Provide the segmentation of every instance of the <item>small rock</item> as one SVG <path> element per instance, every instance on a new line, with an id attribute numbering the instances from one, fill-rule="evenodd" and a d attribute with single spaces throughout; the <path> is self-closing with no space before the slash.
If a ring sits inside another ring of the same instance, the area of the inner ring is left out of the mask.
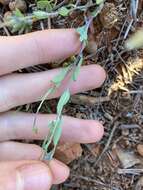
<path id="1" fill-rule="evenodd" d="M 92 154 L 97 157 L 97 155 L 98 157 L 101 150 L 101 145 L 99 144 L 93 144 L 93 145 L 91 149 Z"/>
<path id="2" fill-rule="evenodd" d="M 58 146 L 56 151 L 55 154 L 55 158 L 61 161 L 66 164 L 68 164 L 72 162 L 74 160 L 78 158 L 82 155 L 82 149 L 79 143 L 65 143 L 63 144 L 62 144 Z"/>
<path id="3" fill-rule="evenodd" d="M 143 156 L 143 144 L 140 144 L 137 146 L 137 150 L 140 155 Z"/>
<path id="4" fill-rule="evenodd" d="M 90 40 L 88 43 L 87 48 L 86 46 L 86 50 L 87 52 L 93 54 L 91 53 L 96 53 L 97 49 L 97 45 L 96 41 L 94 41 Z"/>
<path id="5" fill-rule="evenodd" d="M 124 136 L 128 136 L 129 134 L 129 129 L 122 129 L 122 135 Z"/>
<path id="6" fill-rule="evenodd" d="M 95 157 L 99 156 L 99 155 L 101 151 L 101 145 L 99 144 L 87 144 L 85 145 L 94 156 Z"/>
<path id="7" fill-rule="evenodd" d="M 9 6 L 10 10 L 13 11 L 17 9 L 18 9 L 23 12 L 25 12 L 27 10 L 27 6 L 25 1 L 23 0 L 16 0 L 11 2 L 10 1 Z"/>
<path id="8" fill-rule="evenodd" d="M 129 168 L 135 165 L 140 163 L 140 161 L 137 157 L 133 152 L 129 152 L 122 149 L 118 147 L 116 147 L 116 152 L 117 156 L 119 159 L 119 160 L 121 163 L 124 169 L 125 168 Z"/>
<path id="9" fill-rule="evenodd" d="M 138 181 L 136 185 L 135 190 L 142 190 L 143 186 L 143 175 Z"/>

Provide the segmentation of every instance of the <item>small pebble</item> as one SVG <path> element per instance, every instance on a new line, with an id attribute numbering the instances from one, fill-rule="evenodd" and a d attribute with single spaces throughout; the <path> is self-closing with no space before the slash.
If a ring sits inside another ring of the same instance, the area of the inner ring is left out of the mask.
<path id="1" fill-rule="evenodd" d="M 140 155 L 143 156 L 143 144 L 140 144 L 137 146 L 137 150 Z"/>
<path id="2" fill-rule="evenodd" d="M 91 53 L 96 53 L 97 49 L 97 45 L 96 41 L 91 41 L 91 39 L 88 43 L 87 47 L 86 48 L 87 52 L 93 54 Z"/>
<path id="3" fill-rule="evenodd" d="M 9 5 L 10 10 L 13 11 L 17 9 L 18 9 L 23 12 L 26 12 L 27 8 L 26 2 L 23 0 L 17 0 L 10 2 Z"/>
<path id="4" fill-rule="evenodd" d="M 58 145 L 58 146 L 55 153 L 55 158 L 61 161 L 66 164 L 68 164 L 72 162 L 74 160 L 79 158 L 80 156 L 81 158 L 82 152 L 82 148 L 79 143 L 66 143 L 62 144 Z"/>

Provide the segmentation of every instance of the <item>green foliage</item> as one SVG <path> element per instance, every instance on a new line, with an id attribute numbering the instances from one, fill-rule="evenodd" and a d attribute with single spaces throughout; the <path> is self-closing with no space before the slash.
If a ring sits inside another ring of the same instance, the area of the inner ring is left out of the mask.
<path id="1" fill-rule="evenodd" d="M 38 106 L 34 120 L 33 127 L 33 131 L 36 132 L 37 132 L 36 123 L 36 119 L 37 115 L 39 112 L 44 102 L 49 96 L 50 95 L 54 93 L 57 87 L 58 88 L 62 82 L 69 71 L 70 69 L 70 67 L 69 67 L 62 69 L 62 70 L 58 75 L 53 78 L 51 82 L 53 83 L 53 85 L 45 94 L 41 99 L 40 105 Z M 52 124 L 53 126 L 53 123 L 51 124 L 51 122 L 49 125 L 50 129 Z"/>
<path id="2" fill-rule="evenodd" d="M 85 12 L 91 7 L 95 7 L 96 4 L 100 5 L 90 14 L 94 17 L 96 17 L 98 13 L 99 13 L 101 9 L 104 1 L 102 0 L 97 0 L 96 3 L 89 3 L 89 5 L 85 5 L 77 6 L 73 4 L 70 3 L 65 6 L 60 7 L 57 11 L 53 11 L 54 5 L 55 5 L 54 0 L 37 0 L 37 7 L 36 7 L 38 10 L 33 11 L 31 14 L 25 15 L 20 12 L 21 11 L 17 9 L 17 10 L 13 12 L 12 16 L 9 16 L 8 20 L 0 25 L 0 28 L 4 28 L 2 27 L 6 26 L 10 28 L 11 28 L 12 32 L 18 32 L 19 34 L 30 31 L 32 28 L 33 22 L 39 21 L 39 20 L 51 18 L 59 16 L 59 15 L 64 17 L 68 16 L 71 12 L 78 10 Z M 87 30 L 88 26 L 86 25 L 81 27 L 80 26 L 77 30 L 81 35 L 80 40 L 85 43 L 87 42 Z"/>
<path id="3" fill-rule="evenodd" d="M 56 128 L 55 133 L 53 139 L 54 146 L 58 146 L 57 145 L 60 139 L 62 133 L 62 129 L 60 125 Z"/>
<path id="4" fill-rule="evenodd" d="M 17 32 L 19 32 L 19 34 L 23 33 L 24 31 L 27 32 L 31 29 L 32 24 L 32 20 L 28 18 L 25 21 L 25 17 L 23 13 L 18 9 L 16 9 L 11 16 L 8 16 L 5 24 L 3 24 L 11 28 L 12 28 L 12 33 Z"/>
<path id="5" fill-rule="evenodd" d="M 84 26 L 77 28 L 77 31 L 80 35 L 80 41 L 84 43 L 87 43 L 88 37 L 88 29 L 87 25 L 84 25 Z"/>
<path id="6" fill-rule="evenodd" d="M 75 67 L 75 71 L 73 73 L 72 77 L 73 81 L 76 81 L 80 72 L 80 68 L 83 62 L 83 55 L 81 56 L 76 68 Z"/>
<path id="7" fill-rule="evenodd" d="M 46 19 L 47 17 L 47 13 L 43 11 L 39 11 L 41 10 L 37 11 L 34 11 L 33 14 L 33 18 L 38 19 L 36 20 Z"/>
<path id="8" fill-rule="evenodd" d="M 37 115 L 39 112 L 44 102 L 48 97 L 49 95 L 54 93 L 55 91 L 55 86 L 51 88 L 45 93 L 45 94 L 42 98 L 40 104 L 37 109 L 34 120 L 33 126 L 33 130 L 36 134 L 38 132 L 36 126 L 36 119 Z M 51 123 L 49 126 L 50 128 Z"/>
<path id="9" fill-rule="evenodd" d="M 65 90 L 64 92 L 61 96 L 57 106 L 57 114 L 60 115 L 61 115 L 63 107 L 66 105 L 70 98 L 70 94 L 69 89 Z"/>
<path id="10" fill-rule="evenodd" d="M 96 0 L 96 4 L 98 5 L 104 2 L 102 1 L 104 0 Z"/>
<path id="11" fill-rule="evenodd" d="M 53 79 L 52 78 L 52 82 L 56 85 L 59 86 L 64 79 L 70 69 L 70 67 L 68 67 L 63 69 L 62 69 L 60 73 Z"/>
<path id="12" fill-rule="evenodd" d="M 58 143 L 62 133 L 61 122 L 62 124 L 62 111 L 65 105 L 66 105 L 70 98 L 70 94 L 69 90 L 65 90 L 61 97 L 60 98 L 60 99 L 57 106 L 57 116 L 56 120 L 53 121 L 49 124 L 50 130 L 49 134 L 45 140 L 43 144 L 43 149 L 45 150 L 45 154 L 44 159 L 52 159 L 54 153 L 56 149 L 56 147 Z M 54 146 L 52 150 L 49 153 L 48 149 L 50 145 L 52 145 Z M 52 143 L 53 141 L 53 144 Z"/>
<path id="13" fill-rule="evenodd" d="M 67 17 L 70 12 L 70 9 L 67 9 L 67 8 L 63 6 L 63 7 L 60 8 L 58 12 L 60 13 L 58 14 L 65 17 L 66 15 Z"/>
<path id="14" fill-rule="evenodd" d="M 37 8 L 43 10 L 48 10 L 46 11 L 51 12 L 53 8 L 53 4 L 51 3 L 54 1 L 44 0 L 38 0 L 37 3 Z"/>
<path id="15" fill-rule="evenodd" d="M 13 12 L 15 16 L 20 17 L 24 17 L 24 14 L 18 9 L 17 9 Z"/>

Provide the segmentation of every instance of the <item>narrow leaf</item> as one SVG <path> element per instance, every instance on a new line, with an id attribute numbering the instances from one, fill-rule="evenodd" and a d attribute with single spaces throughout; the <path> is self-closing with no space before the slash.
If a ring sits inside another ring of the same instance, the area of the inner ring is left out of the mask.
<path id="1" fill-rule="evenodd" d="M 52 6 L 50 2 L 46 0 L 41 0 L 37 2 L 37 5 L 38 9 L 42 9 L 42 10 L 46 9 L 47 11 L 51 11 L 53 7 Z"/>
<path id="2" fill-rule="evenodd" d="M 70 10 L 65 7 L 61 7 L 58 11 L 60 15 L 66 17 L 64 16 L 68 16 L 68 15 L 70 11 Z"/>
<path id="3" fill-rule="evenodd" d="M 69 67 L 62 69 L 62 71 L 58 74 L 60 75 L 57 75 L 53 80 L 52 78 L 52 82 L 55 82 L 53 83 L 58 84 L 62 82 L 66 75 L 69 69 Z"/>
<path id="4" fill-rule="evenodd" d="M 62 129 L 61 126 L 58 126 L 55 131 L 53 139 L 54 146 L 56 146 L 58 143 L 62 133 Z"/>
<path id="5" fill-rule="evenodd" d="M 47 150 L 52 141 L 52 138 L 54 134 L 55 126 L 55 121 L 51 121 L 53 122 L 50 122 L 48 126 L 50 129 L 48 135 L 45 139 L 42 146 L 44 150 Z"/>
<path id="6" fill-rule="evenodd" d="M 96 0 L 96 4 L 98 5 L 102 3 L 104 1 L 102 0 Z"/>
<path id="7" fill-rule="evenodd" d="M 78 65 L 77 65 L 72 77 L 74 81 L 76 81 L 80 72 L 80 68 L 83 62 L 83 55 L 79 61 Z"/>
<path id="8" fill-rule="evenodd" d="M 48 97 L 50 94 L 54 93 L 55 89 L 54 88 L 50 88 L 45 94 L 42 98 L 40 104 L 37 109 L 36 113 L 33 124 L 33 130 L 36 131 L 35 129 L 36 125 L 37 114 L 38 114 L 44 102 Z"/>
<path id="9" fill-rule="evenodd" d="M 68 89 L 62 94 L 62 97 L 61 95 L 60 99 L 57 106 L 57 114 L 60 115 L 61 115 L 62 110 L 65 104 L 67 104 L 68 100 L 69 102 L 70 97 L 70 93 Z"/>
<path id="10" fill-rule="evenodd" d="M 34 11 L 33 14 L 34 15 L 36 19 L 43 19 L 47 18 L 47 13 L 43 11 Z"/>
<path id="11" fill-rule="evenodd" d="M 80 35 L 80 41 L 82 42 L 87 41 L 88 37 L 88 29 L 86 25 L 83 26 L 78 28 L 77 27 L 77 31 Z"/>
<path id="12" fill-rule="evenodd" d="M 20 17 L 24 17 L 23 13 L 17 8 L 16 9 L 13 13 L 15 16 Z"/>

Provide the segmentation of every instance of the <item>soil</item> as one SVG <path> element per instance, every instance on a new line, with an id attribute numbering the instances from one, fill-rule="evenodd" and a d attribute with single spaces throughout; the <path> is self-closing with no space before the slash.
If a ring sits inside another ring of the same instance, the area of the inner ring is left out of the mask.
<path id="1" fill-rule="evenodd" d="M 84 104 L 77 104 L 71 101 L 64 109 L 64 114 L 85 119 L 97 119 L 101 121 L 105 128 L 104 138 L 98 143 L 90 145 L 81 145 L 83 150 L 82 156 L 69 164 L 71 171 L 70 178 L 64 183 L 58 186 L 54 186 L 53 189 L 68 190 L 139 190 L 143 189 L 143 182 L 142 178 L 143 174 L 143 158 L 139 150 L 137 147 L 143 145 L 143 54 L 142 50 L 126 51 L 124 45 L 127 38 L 134 32 L 143 25 L 143 16 L 142 11 L 143 5 L 143 1 L 141 0 L 139 2 L 138 10 L 136 15 L 131 14 L 131 0 L 107 0 L 103 9 L 93 22 L 90 29 L 89 39 L 90 43 L 84 54 L 84 64 L 98 64 L 104 67 L 107 73 L 107 78 L 102 88 L 79 94 L 94 98 L 99 98 L 99 102 L 91 105 L 88 101 Z M 79 11 L 77 11 L 64 18 L 59 17 L 48 22 L 44 21 L 35 24 L 33 30 L 42 29 L 41 26 L 47 29 L 50 22 L 50 27 L 55 28 L 63 28 L 78 27 L 84 25 L 84 19 L 83 14 Z M 53 100 L 49 101 L 45 101 L 41 112 L 46 113 L 55 112 L 57 100 Z M 34 72 L 44 70 L 51 68 L 59 67 L 59 64 L 49 64 L 47 65 L 42 65 L 22 70 L 25 72 Z M 38 103 L 32 104 L 20 107 L 19 109 L 33 112 L 37 109 Z M 2 16 L 9 9 L 4 6 L 2 9 Z M 86 4 L 87 1 L 71 1 L 79 4 Z M 32 2 L 27 0 L 28 10 L 29 12 Z M 66 4 L 68 1 L 58 1 L 58 5 L 63 2 Z M 100 97 L 102 98 L 106 97 L 106 101 L 100 101 Z M 133 23 L 130 28 L 128 27 L 133 18 Z M 0 32 L 5 35 L 3 30 Z"/>

